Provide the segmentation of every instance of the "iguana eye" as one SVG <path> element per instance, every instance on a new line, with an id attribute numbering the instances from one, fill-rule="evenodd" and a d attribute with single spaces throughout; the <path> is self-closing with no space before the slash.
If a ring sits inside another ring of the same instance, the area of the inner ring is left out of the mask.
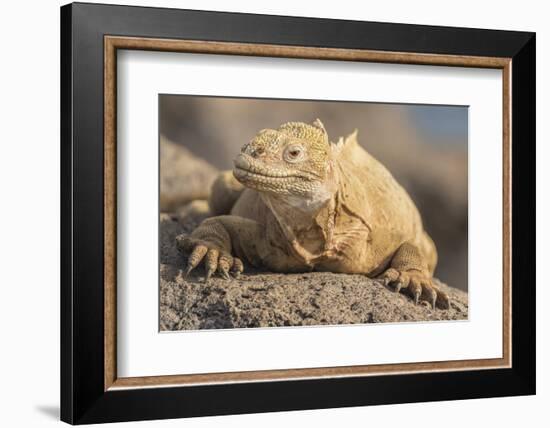
<path id="1" fill-rule="evenodd" d="M 305 152 L 302 146 L 298 145 L 291 145 L 286 148 L 283 156 L 286 161 L 289 162 L 296 162 L 301 161 L 304 157 L 304 152 Z"/>

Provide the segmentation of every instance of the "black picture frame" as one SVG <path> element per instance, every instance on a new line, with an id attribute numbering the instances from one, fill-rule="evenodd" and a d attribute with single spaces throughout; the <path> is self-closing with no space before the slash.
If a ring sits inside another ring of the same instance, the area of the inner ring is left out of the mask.
<path id="1" fill-rule="evenodd" d="M 338 407 L 535 394 L 535 100 L 535 33 L 260 15 L 75 3 L 61 7 L 61 420 L 77 424 Z M 512 294 L 512 367 L 504 369 L 459 371 L 360 377 L 334 378 L 104 391 L 104 256 L 103 252 L 104 222 L 103 79 L 104 35 L 110 35 L 359 49 L 438 54 L 502 57 L 512 58 Z"/>

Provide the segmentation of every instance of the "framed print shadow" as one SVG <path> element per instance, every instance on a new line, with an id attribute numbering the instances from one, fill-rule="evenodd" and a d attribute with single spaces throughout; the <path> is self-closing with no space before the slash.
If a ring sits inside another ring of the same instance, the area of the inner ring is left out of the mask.
<path id="1" fill-rule="evenodd" d="M 61 7 L 61 420 L 76 424 L 535 394 L 535 33 L 74 3 Z"/>

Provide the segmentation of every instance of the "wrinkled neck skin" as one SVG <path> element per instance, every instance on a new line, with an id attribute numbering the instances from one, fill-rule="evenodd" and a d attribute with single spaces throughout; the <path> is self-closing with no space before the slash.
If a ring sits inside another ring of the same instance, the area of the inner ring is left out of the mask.
<path id="1" fill-rule="evenodd" d="M 315 193 L 306 198 L 299 196 L 294 196 L 280 195 L 269 193 L 260 193 L 263 200 L 280 222 L 284 223 L 294 230 L 300 229 L 314 222 L 315 218 L 324 210 L 328 209 L 331 200 L 333 200 L 335 194 L 323 186 L 319 186 Z"/>
<path id="2" fill-rule="evenodd" d="M 324 181 L 319 183 L 315 190 L 304 196 L 292 195 L 282 195 L 271 193 L 261 193 L 262 199 L 272 212 L 277 220 L 284 234 L 298 255 L 307 263 L 311 263 L 322 254 L 313 254 L 305 248 L 311 246 L 303 240 L 315 240 L 322 243 L 322 248 L 327 249 L 333 236 L 335 202 L 338 186 L 338 177 L 337 170 L 332 162 L 327 168 L 327 175 Z M 321 229 L 317 236 L 311 236 L 310 230 L 316 230 L 316 226 Z"/>

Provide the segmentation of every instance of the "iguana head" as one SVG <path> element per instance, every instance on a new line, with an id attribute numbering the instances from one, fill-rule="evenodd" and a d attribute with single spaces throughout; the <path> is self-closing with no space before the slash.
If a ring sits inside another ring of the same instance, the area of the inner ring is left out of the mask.
<path id="1" fill-rule="evenodd" d="M 240 153 L 234 161 L 235 166 L 233 172 L 236 179 L 246 186 L 261 192 L 285 196 L 292 196 L 302 198 L 316 198 L 320 192 L 326 192 L 326 185 L 327 178 L 330 173 L 330 161 L 331 149 L 327 133 L 321 121 L 317 119 L 311 125 L 299 122 L 290 122 L 282 125 L 277 129 L 263 129 L 248 143 L 243 146 Z"/>

